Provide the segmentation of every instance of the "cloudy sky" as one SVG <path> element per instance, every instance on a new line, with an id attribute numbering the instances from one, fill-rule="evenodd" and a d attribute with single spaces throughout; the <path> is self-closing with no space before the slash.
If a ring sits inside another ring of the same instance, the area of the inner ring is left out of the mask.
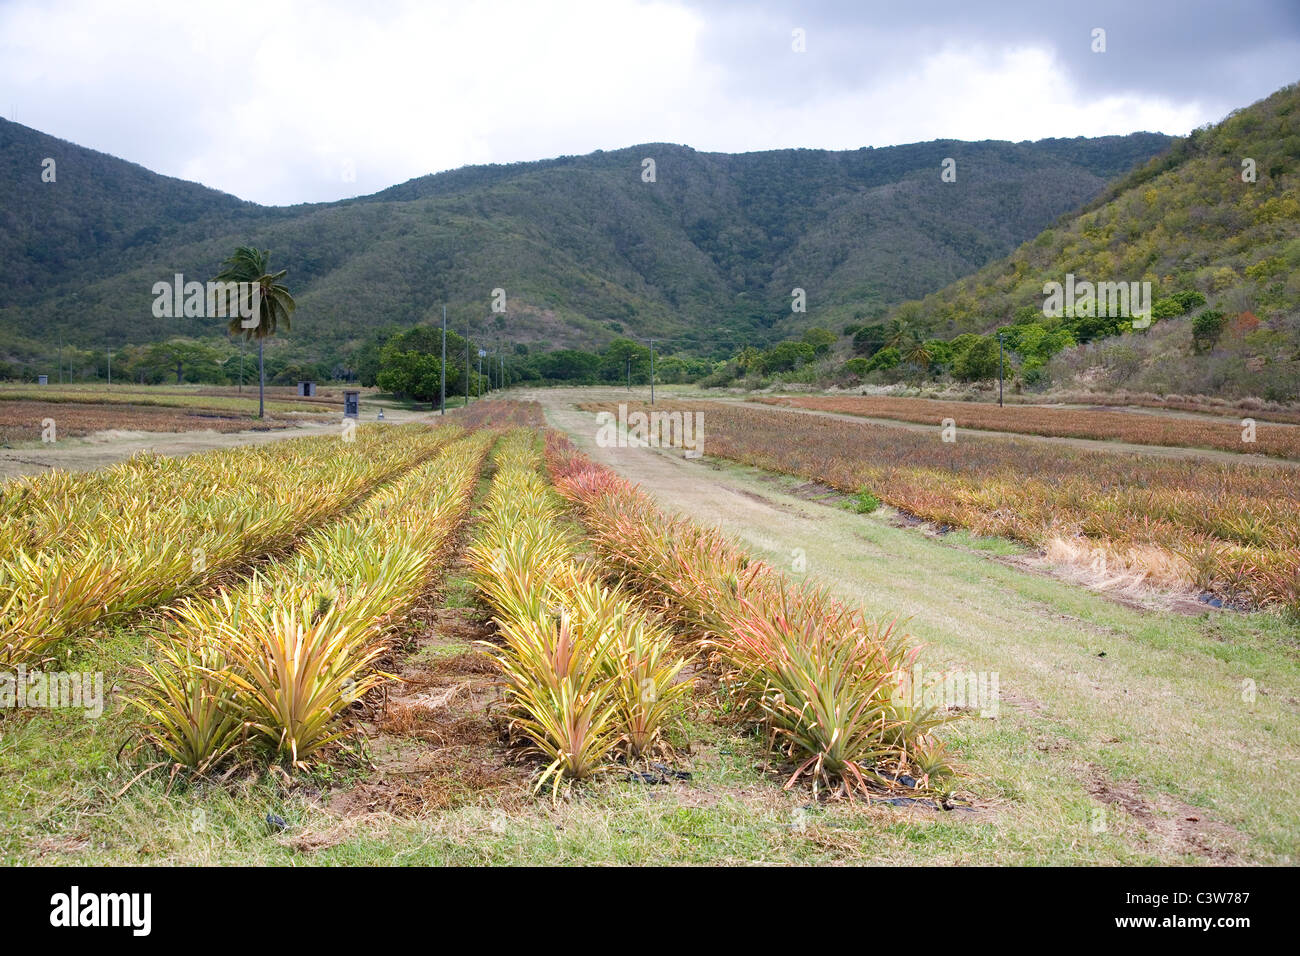
<path id="1" fill-rule="evenodd" d="M 1022 0 L 932 4 L 871 0 L 802 3 L 791 0 L 367 0 L 113 0 L 0 0 L 0 114 L 42 131 L 262 203 L 284 204 L 365 194 L 419 175 L 469 164 L 521 161 L 664 140 L 720 152 L 795 147 L 854 148 L 946 138 L 1016 140 L 1153 130 L 1181 135 L 1300 78 L 1300 0 Z M 1105 31 L 1105 52 L 1093 52 L 1097 28 Z"/>

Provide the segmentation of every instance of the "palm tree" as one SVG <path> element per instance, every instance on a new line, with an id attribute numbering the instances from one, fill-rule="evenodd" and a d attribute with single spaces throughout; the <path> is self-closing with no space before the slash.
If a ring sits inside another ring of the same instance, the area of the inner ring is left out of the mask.
<path id="1" fill-rule="evenodd" d="M 899 317 L 891 320 L 885 331 L 882 346 L 900 348 L 905 344 L 911 332 L 907 323 Z"/>
<path id="2" fill-rule="evenodd" d="M 903 361 L 915 364 L 923 368 L 928 368 L 934 358 L 927 342 L 914 330 L 900 346 L 901 357 Z"/>
<path id="3" fill-rule="evenodd" d="M 250 246 L 241 246 L 223 263 L 225 267 L 215 280 L 219 282 L 244 282 L 258 285 L 260 289 L 257 323 L 251 327 L 245 327 L 243 318 L 237 315 L 230 320 L 229 327 L 231 334 L 243 333 L 246 338 L 255 337 L 259 345 L 259 418 L 264 417 L 264 390 L 265 380 L 263 356 L 264 338 L 275 335 L 279 323 L 283 322 L 286 329 L 291 329 L 291 316 L 296 307 L 296 303 L 286 287 L 278 282 L 288 273 L 286 269 L 273 274 L 269 272 L 269 250 L 260 250 Z"/>

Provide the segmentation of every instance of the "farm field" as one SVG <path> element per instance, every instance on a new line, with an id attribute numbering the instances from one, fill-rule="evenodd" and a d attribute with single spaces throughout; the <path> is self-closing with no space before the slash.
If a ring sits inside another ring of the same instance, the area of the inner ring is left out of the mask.
<path id="1" fill-rule="evenodd" d="M 884 418 L 939 426 L 946 419 L 951 419 L 957 427 L 1024 434 L 1120 441 L 1129 443 L 1194 448 L 1208 448 L 1245 454 L 1259 454 L 1300 460 L 1300 426 L 1256 421 L 1251 442 L 1243 441 L 1245 412 L 1236 420 L 1185 415 L 1162 415 L 1140 412 L 1044 407 L 1021 404 L 999 407 L 995 404 L 877 396 L 754 397 L 756 403 L 875 418 Z"/>
<path id="2" fill-rule="evenodd" d="M 246 386 L 241 394 L 235 386 L 166 386 L 121 384 L 107 385 L 103 383 L 85 384 L 64 383 L 41 386 L 26 384 L 0 383 L 0 402 L 41 402 L 80 405 L 119 405 L 146 406 L 222 413 L 255 418 L 258 406 L 257 386 Z M 297 397 L 295 388 L 288 386 L 270 386 L 266 390 L 268 412 L 313 414 L 322 412 L 321 406 L 342 407 L 341 389 L 319 388 L 316 397 Z"/>
<path id="3" fill-rule="evenodd" d="M 1244 417 L 1254 417 L 1260 420 L 1281 423 L 1300 424 L 1300 410 L 1282 404 L 1249 399 L 1233 401 L 1202 396 L 1158 395 L 1129 392 L 1121 389 L 1111 392 L 1091 392 L 1063 391 L 1051 393 L 1045 400 L 1055 404 L 1085 408 L 1125 407 L 1132 409 L 1149 409 L 1155 411 L 1175 411 L 1233 419 Z M 1006 397 L 1007 403 L 1038 403 L 1042 401 L 1012 394 Z"/>
<path id="4" fill-rule="evenodd" d="M 168 433 L 192 431 L 211 431 L 226 433 L 249 430 L 274 430 L 290 428 L 296 424 L 294 420 L 270 419 L 263 421 L 242 414 L 201 408 L 183 409 L 176 407 L 99 403 L 16 401 L 0 401 L 0 445 L 8 446 L 41 445 L 46 421 L 53 421 L 56 439 L 78 438 L 105 432 L 149 432 Z"/>
<path id="5" fill-rule="evenodd" d="M 239 395 L 234 389 L 204 387 L 174 388 L 128 385 L 61 385 L 39 386 L 0 384 L 0 447 L 49 450 L 50 432 L 46 425 L 52 422 L 55 441 L 127 433 L 177 433 L 207 431 L 224 434 L 246 431 L 280 430 L 336 418 L 343 400 L 320 393 L 314 399 L 291 399 L 292 389 L 268 389 L 267 417 L 259 420 L 256 390 Z"/>
<path id="6" fill-rule="evenodd" d="M 1196 591 L 1241 607 L 1300 608 L 1300 526 L 1296 521 L 1298 485 L 1291 469 L 1268 465 L 1076 450 L 1012 437 L 944 440 L 939 427 L 929 432 L 758 407 L 706 402 L 662 402 L 655 408 L 664 413 L 702 412 L 708 455 L 803 478 L 849 495 L 869 495 L 916 519 L 1024 541 L 1059 561 L 1091 569 L 1100 580 Z M 584 404 L 586 410 L 617 413 L 617 402 Z"/>
<path id="7" fill-rule="evenodd" d="M 97 473 L 45 475 L 4 484 L 0 507 L 4 665 L 104 675 L 102 716 L 61 707 L 0 711 L 0 860 L 50 863 L 1208 863 L 1287 862 L 1295 855 L 1299 681 L 1294 629 L 1275 611 L 1179 613 L 1143 609 L 1029 570 L 1026 550 L 1004 538 L 927 534 L 842 507 L 848 496 L 809 497 L 800 479 L 726 462 L 709 442 L 700 462 L 671 449 L 602 447 L 582 393 L 569 391 L 535 402 L 477 402 L 436 424 L 361 425 L 353 441 L 323 435 L 172 459 L 138 457 Z M 915 696 L 940 674 L 994 674 L 994 698 Z M 161 496 L 178 506 L 164 513 L 141 504 Z"/>
<path id="8" fill-rule="evenodd" d="M 35 402 L 19 396 L 27 393 L 28 386 L 0 388 L 0 479 L 37 474 L 54 469 L 77 471 L 108 467 L 138 452 L 181 455 L 338 431 L 343 401 L 341 388 L 321 387 L 314 398 L 296 398 L 292 387 L 267 388 L 267 417 L 258 419 L 256 391 L 239 396 L 234 387 L 113 386 L 111 391 L 78 385 L 44 387 L 39 393 L 52 395 L 55 401 Z M 411 410 L 362 390 L 361 418 L 373 422 L 382 410 L 388 422 L 431 421 L 430 413 Z"/>

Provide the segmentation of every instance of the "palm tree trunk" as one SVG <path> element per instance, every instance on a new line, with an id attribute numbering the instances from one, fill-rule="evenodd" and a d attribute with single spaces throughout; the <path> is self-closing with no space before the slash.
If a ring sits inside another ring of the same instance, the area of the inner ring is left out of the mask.
<path id="1" fill-rule="evenodd" d="M 264 340 L 259 336 L 259 415 L 259 419 L 264 417 L 264 382 L 265 380 L 264 373 L 263 350 Z"/>

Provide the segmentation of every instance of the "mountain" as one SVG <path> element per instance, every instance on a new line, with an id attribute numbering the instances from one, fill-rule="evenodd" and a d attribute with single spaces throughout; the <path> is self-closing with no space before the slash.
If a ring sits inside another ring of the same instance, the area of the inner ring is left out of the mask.
<path id="1" fill-rule="evenodd" d="M 943 338 L 1035 324 L 1051 329 L 1061 321 L 1044 318 L 1044 284 L 1074 276 L 1076 282 L 1150 282 L 1155 309 L 1151 328 L 1134 331 L 1129 322 L 1117 326 L 1120 335 L 1095 335 L 1057 354 L 1046 371 L 1053 383 L 1151 391 L 1260 396 L 1277 400 L 1300 401 L 1300 86 L 1290 86 L 1178 141 L 1168 150 L 1116 181 L 1079 211 L 1066 216 L 1006 256 L 928 296 L 896 306 L 886 316 Z"/>
<path id="2" fill-rule="evenodd" d="M 222 336 L 221 320 L 154 318 L 152 286 L 177 274 L 206 281 L 237 244 L 268 248 L 299 303 L 293 330 L 276 346 L 307 360 L 338 359 L 381 328 L 434 320 L 445 301 L 457 326 L 486 318 L 493 289 L 505 289 L 507 314 L 496 317 L 490 331 L 513 343 L 597 347 L 621 333 L 658 338 L 668 350 L 722 356 L 751 341 L 765 342 L 929 293 L 1005 253 L 1061 215 L 1099 195 L 1108 181 L 1164 150 L 1170 138 L 1152 133 L 1018 143 L 944 141 L 855 151 L 792 150 L 722 155 L 661 143 L 538 162 L 473 167 L 422 177 L 369 196 L 333 203 L 266 208 L 62 141 L 14 123 L 0 120 L 0 183 L 8 198 L 0 215 L 0 359 L 49 355 L 60 339 L 82 347 L 105 348 L 182 336 Z M 790 311 L 794 288 L 806 290 L 807 312 Z M 956 160 L 956 183 L 939 179 L 944 158 Z M 55 159 L 55 182 L 42 182 L 42 161 Z M 655 159 L 654 182 L 643 181 L 643 159 Z"/>

